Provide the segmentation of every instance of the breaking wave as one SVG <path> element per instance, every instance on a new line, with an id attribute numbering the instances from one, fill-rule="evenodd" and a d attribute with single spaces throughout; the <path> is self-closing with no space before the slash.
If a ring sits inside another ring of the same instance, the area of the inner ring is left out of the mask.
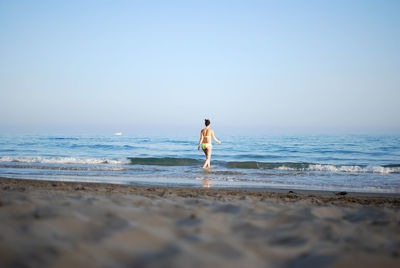
<path id="1" fill-rule="evenodd" d="M 302 169 L 298 169 L 286 166 L 282 166 L 277 169 L 281 170 L 285 170 L 290 171 L 290 170 L 301 171 L 313 171 L 334 172 L 338 172 L 361 173 L 380 173 L 384 174 L 395 173 L 400 173 L 400 168 L 398 167 L 373 166 L 364 166 L 366 167 L 355 165 L 351 166 L 345 165 L 341 165 L 335 166 L 337 165 L 323 164 L 309 164 L 308 167 Z"/>
<path id="2" fill-rule="evenodd" d="M 4 162 L 25 163 L 32 163 L 55 164 L 112 164 L 116 165 L 120 164 L 124 164 L 127 162 L 123 160 L 118 160 L 99 158 L 85 158 L 63 157 L 1 157 L 0 162 Z"/>
<path id="3" fill-rule="evenodd" d="M 309 163 L 279 162 L 269 162 L 247 161 L 227 161 L 229 162 L 215 160 L 214 163 L 221 166 L 232 169 L 265 169 L 287 171 L 310 171 L 333 172 L 366 173 L 380 173 L 384 174 L 395 173 L 400 173 L 400 165 L 396 164 L 379 166 L 344 165 L 321 164 Z M 188 158 L 184 158 L 162 157 L 158 158 L 154 157 L 148 158 L 127 158 L 130 160 L 130 164 L 137 165 L 173 166 L 186 166 L 199 165 L 203 163 L 203 160 Z"/>
<path id="4" fill-rule="evenodd" d="M 383 174 L 400 173 L 400 164 L 396 164 L 377 166 L 349 165 L 336 165 L 330 164 L 308 163 L 284 162 L 270 162 L 248 161 L 224 161 L 216 160 L 212 162 L 216 165 L 231 169 L 254 169 L 269 170 L 292 171 L 326 172 L 339 173 L 343 172 L 352 173 L 378 173 Z M 0 162 L 25 163 L 56 164 L 78 164 L 99 165 L 103 164 L 120 165 L 124 165 L 128 164 L 133 165 L 173 166 L 195 166 L 202 165 L 204 160 L 189 158 L 159 157 L 130 157 L 126 159 L 120 160 L 100 158 L 85 158 L 63 157 L 9 157 L 5 156 L 0 158 Z"/>

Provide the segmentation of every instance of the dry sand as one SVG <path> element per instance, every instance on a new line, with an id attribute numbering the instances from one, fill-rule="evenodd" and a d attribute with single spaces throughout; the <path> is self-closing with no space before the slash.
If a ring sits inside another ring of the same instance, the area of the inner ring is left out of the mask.
<path id="1" fill-rule="evenodd" d="M 0 267 L 226 267 L 400 267 L 400 199 L 398 195 L 347 194 L 343 195 L 327 192 L 270 190 L 263 191 L 153 187 L 19 180 L 0 178 Z"/>

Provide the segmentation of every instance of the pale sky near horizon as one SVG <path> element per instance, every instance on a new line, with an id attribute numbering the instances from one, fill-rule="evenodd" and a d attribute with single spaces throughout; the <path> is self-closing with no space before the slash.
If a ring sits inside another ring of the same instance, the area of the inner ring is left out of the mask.
<path id="1" fill-rule="evenodd" d="M 0 131 L 20 130 L 25 131 L 125 131 L 133 133 L 142 129 L 157 132 L 172 128 L 196 130 L 203 127 L 203 118 L 210 118 L 215 129 L 241 129 L 247 131 L 308 129 L 312 132 L 338 130 L 353 132 L 400 132 L 400 1 L 213 1 L 0 1 Z"/>

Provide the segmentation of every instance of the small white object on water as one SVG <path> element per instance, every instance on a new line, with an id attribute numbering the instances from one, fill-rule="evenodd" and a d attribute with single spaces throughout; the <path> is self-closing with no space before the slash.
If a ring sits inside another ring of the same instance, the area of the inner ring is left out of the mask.
<path id="1" fill-rule="evenodd" d="M 122 134 L 122 132 L 116 132 L 115 135 L 121 136 Z"/>

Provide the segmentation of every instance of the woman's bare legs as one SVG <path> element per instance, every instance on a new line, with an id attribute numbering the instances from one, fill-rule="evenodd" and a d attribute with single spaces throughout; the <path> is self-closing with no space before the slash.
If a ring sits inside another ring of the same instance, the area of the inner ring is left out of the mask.
<path id="1" fill-rule="evenodd" d="M 212 147 L 210 145 L 208 148 L 203 150 L 206 156 L 206 160 L 203 166 L 203 168 L 208 168 L 206 167 L 210 168 L 211 167 L 210 163 L 212 151 Z"/>

